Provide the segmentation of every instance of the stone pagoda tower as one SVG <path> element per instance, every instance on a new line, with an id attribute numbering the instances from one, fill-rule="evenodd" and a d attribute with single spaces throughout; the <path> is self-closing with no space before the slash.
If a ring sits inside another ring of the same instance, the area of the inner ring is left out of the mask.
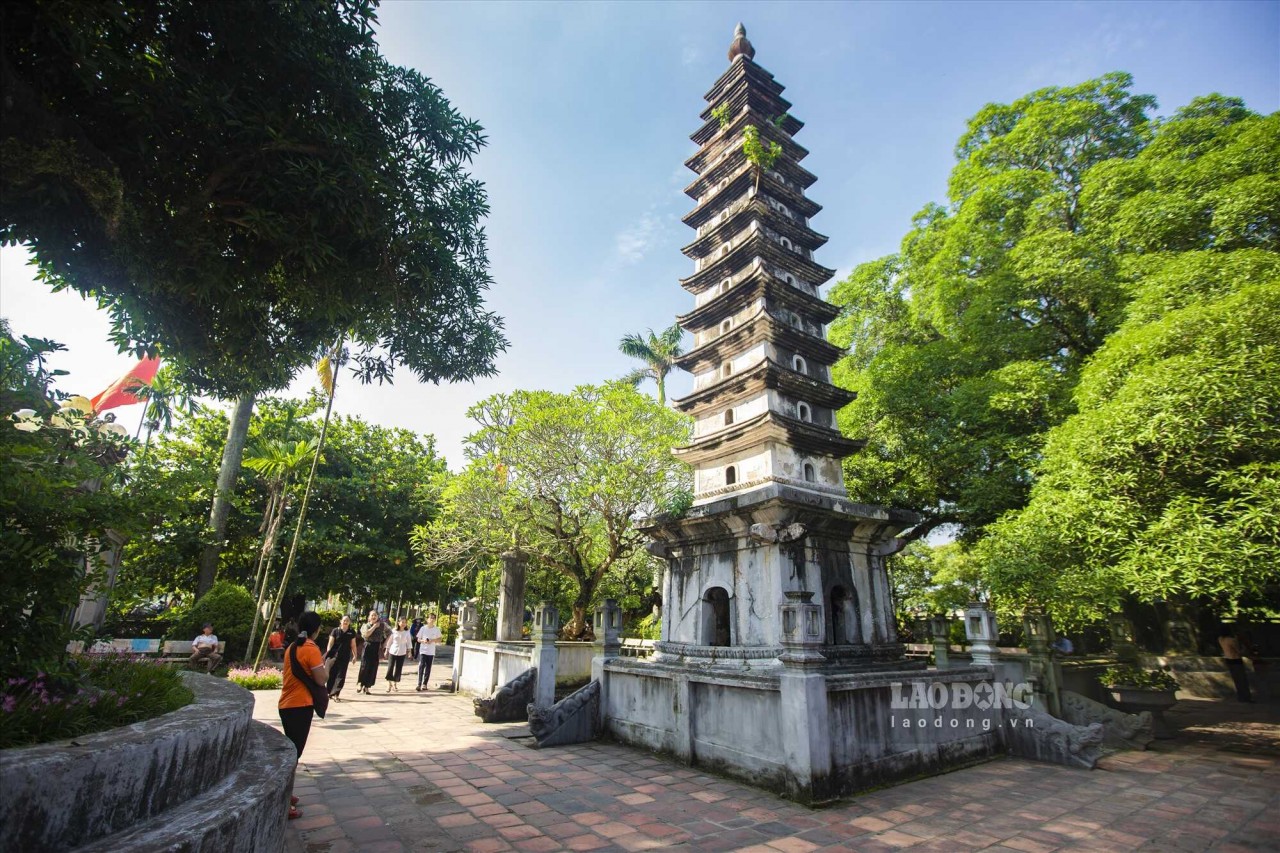
<path id="1" fill-rule="evenodd" d="M 694 507 L 680 519 L 655 519 L 644 528 L 655 541 L 653 551 L 669 559 L 664 579 L 664 620 L 659 659 L 734 661 L 749 667 L 775 666 L 799 619 L 819 629 L 805 644 L 820 646 L 822 666 L 846 667 L 901 660 L 882 557 L 894 549 L 894 537 L 915 521 L 911 515 L 848 502 L 840 461 L 862 446 L 839 433 L 835 413 L 857 395 L 832 385 L 830 368 L 844 353 L 825 339 L 825 325 L 837 317 L 837 308 L 819 297 L 819 288 L 835 274 L 812 257 L 827 239 L 808 225 L 821 208 L 805 194 L 817 178 L 799 164 L 808 152 L 791 138 L 803 127 L 771 74 L 753 61 L 755 52 L 740 23 L 729 51 L 729 67 L 707 93 L 702 125 L 690 138 L 701 147 L 686 163 L 698 176 L 685 191 L 696 203 L 684 220 L 697 234 L 683 250 L 696 267 L 680 284 L 694 295 L 694 309 L 677 319 L 694 336 L 693 348 L 676 363 L 695 375 L 694 391 L 673 404 L 695 419 L 692 443 L 675 451 L 695 471 Z M 768 169 L 757 168 L 743 150 L 751 126 L 766 150 L 775 144 L 781 151 Z"/>

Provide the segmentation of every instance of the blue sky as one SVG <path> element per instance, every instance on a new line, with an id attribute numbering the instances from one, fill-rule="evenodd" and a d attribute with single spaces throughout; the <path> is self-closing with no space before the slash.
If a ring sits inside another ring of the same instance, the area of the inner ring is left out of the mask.
<path id="1" fill-rule="evenodd" d="M 620 375 L 634 366 L 616 350 L 621 335 L 669 325 L 693 300 L 676 282 L 692 268 L 679 251 L 693 233 L 678 220 L 693 204 L 680 190 L 693 178 L 682 162 L 696 150 L 687 137 L 698 127 L 703 94 L 724 70 L 734 25 L 741 20 L 757 50 L 756 61 L 777 76 L 805 127 L 796 137 L 811 153 L 804 165 L 820 178 L 809 194 L 825 207 L 812 224 L 831 239 L 816 260 L 841 271 L 894 250 L 915 212 L 930 201 L 943 201 L 955 143 L 972 115 L 988 101 L 1007 102 L 1044 85 L 1070 85 L 1115 69 L 1133 73 L 1136 91 L 1156 95 L 1162 115 L 1209 91 L 1238 96 L 1259 113 L 1280 110 L 1280 2 L 860 3 L 815 2 L 613 3 L 389 2 L 381 8 L 379 38 L 387 58 L 432 77 L 458 109 L 484 125 L 489 141 L 473 170 L 488 186 L 492 212 L 487 224 L 493 278 L 489 302 L 505 318 L 511 346 L 493 380 L 440 388 L 419 385 L 406 375 L 392 387 L 340 387 L 337 410 L 435 435 L 453 468 L 459 468 L 468 405 L 498 391 L 538 387 L 559 390 Z M 21 249 L 0 250 L 0 310 L 17 332 L 55 338 L 71 348 L 54 365 L 72 371 L 61 386 L 93 395 L 132 364 L 107 344 L 105 319 L 75 295 L 47 293 L 30 280 Z M 671 390 L 682 394 L 691 381 L 678 375 Z M 132 423 L 138 413 L 125 408 L 121 418 Z"/>

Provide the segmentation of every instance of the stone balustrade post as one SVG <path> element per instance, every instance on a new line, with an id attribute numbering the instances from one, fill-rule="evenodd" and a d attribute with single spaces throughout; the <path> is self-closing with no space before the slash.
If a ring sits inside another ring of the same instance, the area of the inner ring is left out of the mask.
<path id="1" fill-rule="evenodd" d="M 973 665 L 994 667 L 997 662 L 997 626 L 995 614 L 982 603 L 974 602 L 969 605 L 965 612 L 965 628 L 966 636 L 970 643 L 970 650 Z"/>
<path id="2" fill-rule="evenodd" d="M 534 612 L 532 665 L 537 667 L 537 679 L 532 705 L 541 708 L 548 708 L 555 704 L 555 689 L 558 652 L 555 644 L 558 637 L 560 625 L 558 610 L 552 602 L 543 601 L 538 604 Z"/>
<path id="3" fill-rule="evenodd" d="M 945 614 L 938 613 L 932 616 L 929 621 L 932 637 L 933 651 L 936 668 L 940 670 L 949 668 L 950 633 L 951 621 Z"/>
<path id="4" fill-rule="evenodd" d="M 478 599 L 470 599 L 460 604 L 457 615 L 457 628 L 452 666 L 452 679 L 453 691 L 457 692 L 460 688 L 464 657 L 466 653 L 463 647 L 465 642 L 475 639 L 478 629 L 479 622 Z"/>
<path id="5" fill-rule="evenodd" d="M 525 588 L 528 560 L 525 555 L 514 551 L 501 554 L 502 571 L 500 588 L 496 637 L 497 641 L 519 641 L 523 639 L 523 628 L 525 604 Z"/>
<path id="6" fill-rule="evenodd" d="M 826 677 L 819 668 L 826 661 L 820 650 L 824 640 L 825 624 L 822 605 L 812 602 L 813 593 L 809 591 L 786 591 L 786 601 L 780 605 L 781 640 L 785 651 L 778 657 L 784 667 L 780 677 L 781 726 L 786 767 L 790 774 L 788 780 L 789 794 L 800 802 L 813 803 L 830 799 L 832 790 L 830 731 Z"/>
<path id="7" fill-rule="evenodd" d="M 1050 615 L 1038 610 L 1026 610 L 1023 616 L 1024 640 L 1028 653 L 1027 675 L 1033 680 L 1035 697 L 1046 711 L 1056 717 L 1061 717 L 1061 702 L 1060 689 L 1061 681 L 1060 668 L 1052 653 L 1052 645 L 1056 639 Z"/>
<path id="8" fill-rule="evenodd" d="M 1122 614 L 1116 613 L 1108 616 L 1108 621 L 1112 645 L 1117 658 L 1122 662 L 1129 663 L 1138 663 L 1138 649 L 1134 639 L 1134 627 L 1132 622 Z"/>
<path id="9" fill-rule="evenodd" d="M 593 616 L 593 626 L 595 653 L 592 660 L 592 679 L 598 683 L 600 692 L 599 705 L 600 716 L 598 723 L 602 731 L 607 717 L 609 695 L 608 690 L 609 682 L 606 664 L 609 660 L 619 657 L 621 652 L 620 634 L 622 614 L 616 600 L 607 599 L 596 609 Z"/>

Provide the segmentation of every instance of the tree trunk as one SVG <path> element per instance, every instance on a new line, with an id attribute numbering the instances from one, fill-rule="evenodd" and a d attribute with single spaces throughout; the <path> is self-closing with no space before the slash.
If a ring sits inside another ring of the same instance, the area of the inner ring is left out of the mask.
<path id="1" fill-rule="evenodd" d="M 231 498 L 239 473 L 255 398 L 254 393 L 240 397 L 232 413 L 207 529 L 208 538 L 201 555 L 196 592 L 197 599 L 205 594 L 213 585 L 216 579 L 218 564 L 226 533 L 227 522 L 231 505 Z"/>
<path id="2" fill-rule="evenodd" d="M 334 356 L 331 363 L 332 376 L 325 413 L 307 481 L 303 492 L 294 534 L 278 592 L 274 599 L 274 603 L 270 612 L 273 616 L 278 610 L 283 599 L 291 573 L 295 563 L 298 549 L 306 518 L 310 498 L 319 462 L 324 449 L 333 408 L 342 349 L 341 340 L 334 349 Z M 257 669 L 265 652 L 267 637 L 265 633 L 253 662 L 253 669 Z"/>

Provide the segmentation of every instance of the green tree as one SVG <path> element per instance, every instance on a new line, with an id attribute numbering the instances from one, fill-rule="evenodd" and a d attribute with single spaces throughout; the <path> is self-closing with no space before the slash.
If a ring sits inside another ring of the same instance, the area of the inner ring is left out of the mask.
<path id="1" fill-rule="evenodd" d="M 851 352 L 834 370 L 836 382 L 859 392 L 859 399 L 839 414 L 844 433 L 869 440 L 866 450 L 846 460 L 846 479 L 859 499 L 913 509 L 926 519 L 908 535 L 915 539 L 942 525 L 954 525 L 964 542 L 975 541 L 1003 512 L 1024 506 L 1047 431 L 1072 412 L 1071 393 L 1083 364 L 1121 320 L 1126 299 L 1111 247 L 1087 231 L 1080 209 L 1084 174 L 1099 163 L 1133 156 L 1150 136 L 1151 97 L 1131 94 L 1129 75 L 1113 74 L 1072 87 L 1042 89 L 1008 105 L 990 104 L 974 117 L 956 149 L 959 162 L 951 175 L 949 207 L 929 205 L 918 215 L 898 254 L 861 265 L 829 295 L 844 311 L 831 330 L 831 339 Z"/>
<path id="2" fill-rule="evenodd" d="M 47 355 L 63 348 L 53 342 L 31 338 L 15 339 L 0 320 L 0 484 L 0 646 L 0 677 L 41 670 L 60 674 L 71 629 L 66 616 L 89 585 L 100 578 L 101 558 L 107 549 L 109 529 L 128 533 L 133 512 L 122 485 L 122 462 L 130 447 L 125 429 L 115 424 L 90 418 L 87 400 L 60 401 L 48 388 L 53 374 L 44 362 Z"/>
<path id="3" fill-rule="evenodd" d="M 1223 613 L 1244 602 L 1274 598 L 1280 549 L 1280 360 L 1280 172 L 1280 114 L 1256 117 L 1237 100 L 1213 96 L 1196 100 L 1160 126 L 1150 145 L 1134 158 L 1102 163 L 1084 175 L 1083 212 L 1090 229 L 1119 255 L 1124 285 L 1133 296 L 1122 323 L 1084 368 L 1074 394 L 1077 412 L 1049 433 L 1029 505 L 1002 518 L 979 550 L 994 588 L 1012 603 L 1038 603 L 1066 620 L 1085 621 L 1114 608 L 1122 599 L 1208 603 Z"/>
<path id="4" fill-rule="evenodd" d="M 674 362 L 682 353 L 681 341 L 683 332 L 678 324 L 674 324 L 659 334 L 655 334 L 652 329 L 648 330 L 647 338 L 637 334 L 626 334 L 618 346 L 622 353 L 643 362 L 645 366 L 637 369 L 623 377 L 623 381 L 635 386 L 651 378 L 657 385 L 659 406 L 666 406 L 665 380 L 674 366 Z"/>
<path id="5" fill-rule="evenodd" d="M 112 316 L 113 340 L 123 349 L 165 353 L 184 384 L 237 402 L 211 507 L 197 593 L 213 584 L 254 395 L 283 386 L 336 339 L 349 340 L 361 381 L 388 381 L 399 364 L 426 382 L 492 375 L 494 355 L 505 347 L 499 318 L 484 308 L 482 295 L 490 280 L 481 218 L 488 212 L 485 192 L 465 169 L 484 141 L 481 126 L 461 116 L 423 75 L 385 62 L 373 37 L 373 2 L 226 4 L 171 0 L 118 0 L 86 7 L 48 0 L 0 6 L 0 93 L 6 105 L 0 145 L 0 244 L 27 244 L 48 284 L 94 297 Z"/>
<path id="6" fill-rule="evenodd" d="M 414 545 L 429 566 L 470 576 L 491 566 L 498 553 L 515 550 L 529 557 L 532 571 L 551 570 L 568 579 L 572 585 L 572 619 L 565 630 L 568 637 L 582 636 L 587 610 L 597 595 L 602 580 L 612 569 L 633 560 L 645 541 L 632 524 L 638 516 L 655 512 L 688 489 L 688 469 L 673 458 L 670 450 L 688 439 L 688 421 L 620 382 L 599 386 L 582 386 L 567 394 L 526 390 L 490 397 L 468 412 L 482 427 L 468 438 L 470 465 L 442 491 L 440 517 L 415 531 Z"/>

